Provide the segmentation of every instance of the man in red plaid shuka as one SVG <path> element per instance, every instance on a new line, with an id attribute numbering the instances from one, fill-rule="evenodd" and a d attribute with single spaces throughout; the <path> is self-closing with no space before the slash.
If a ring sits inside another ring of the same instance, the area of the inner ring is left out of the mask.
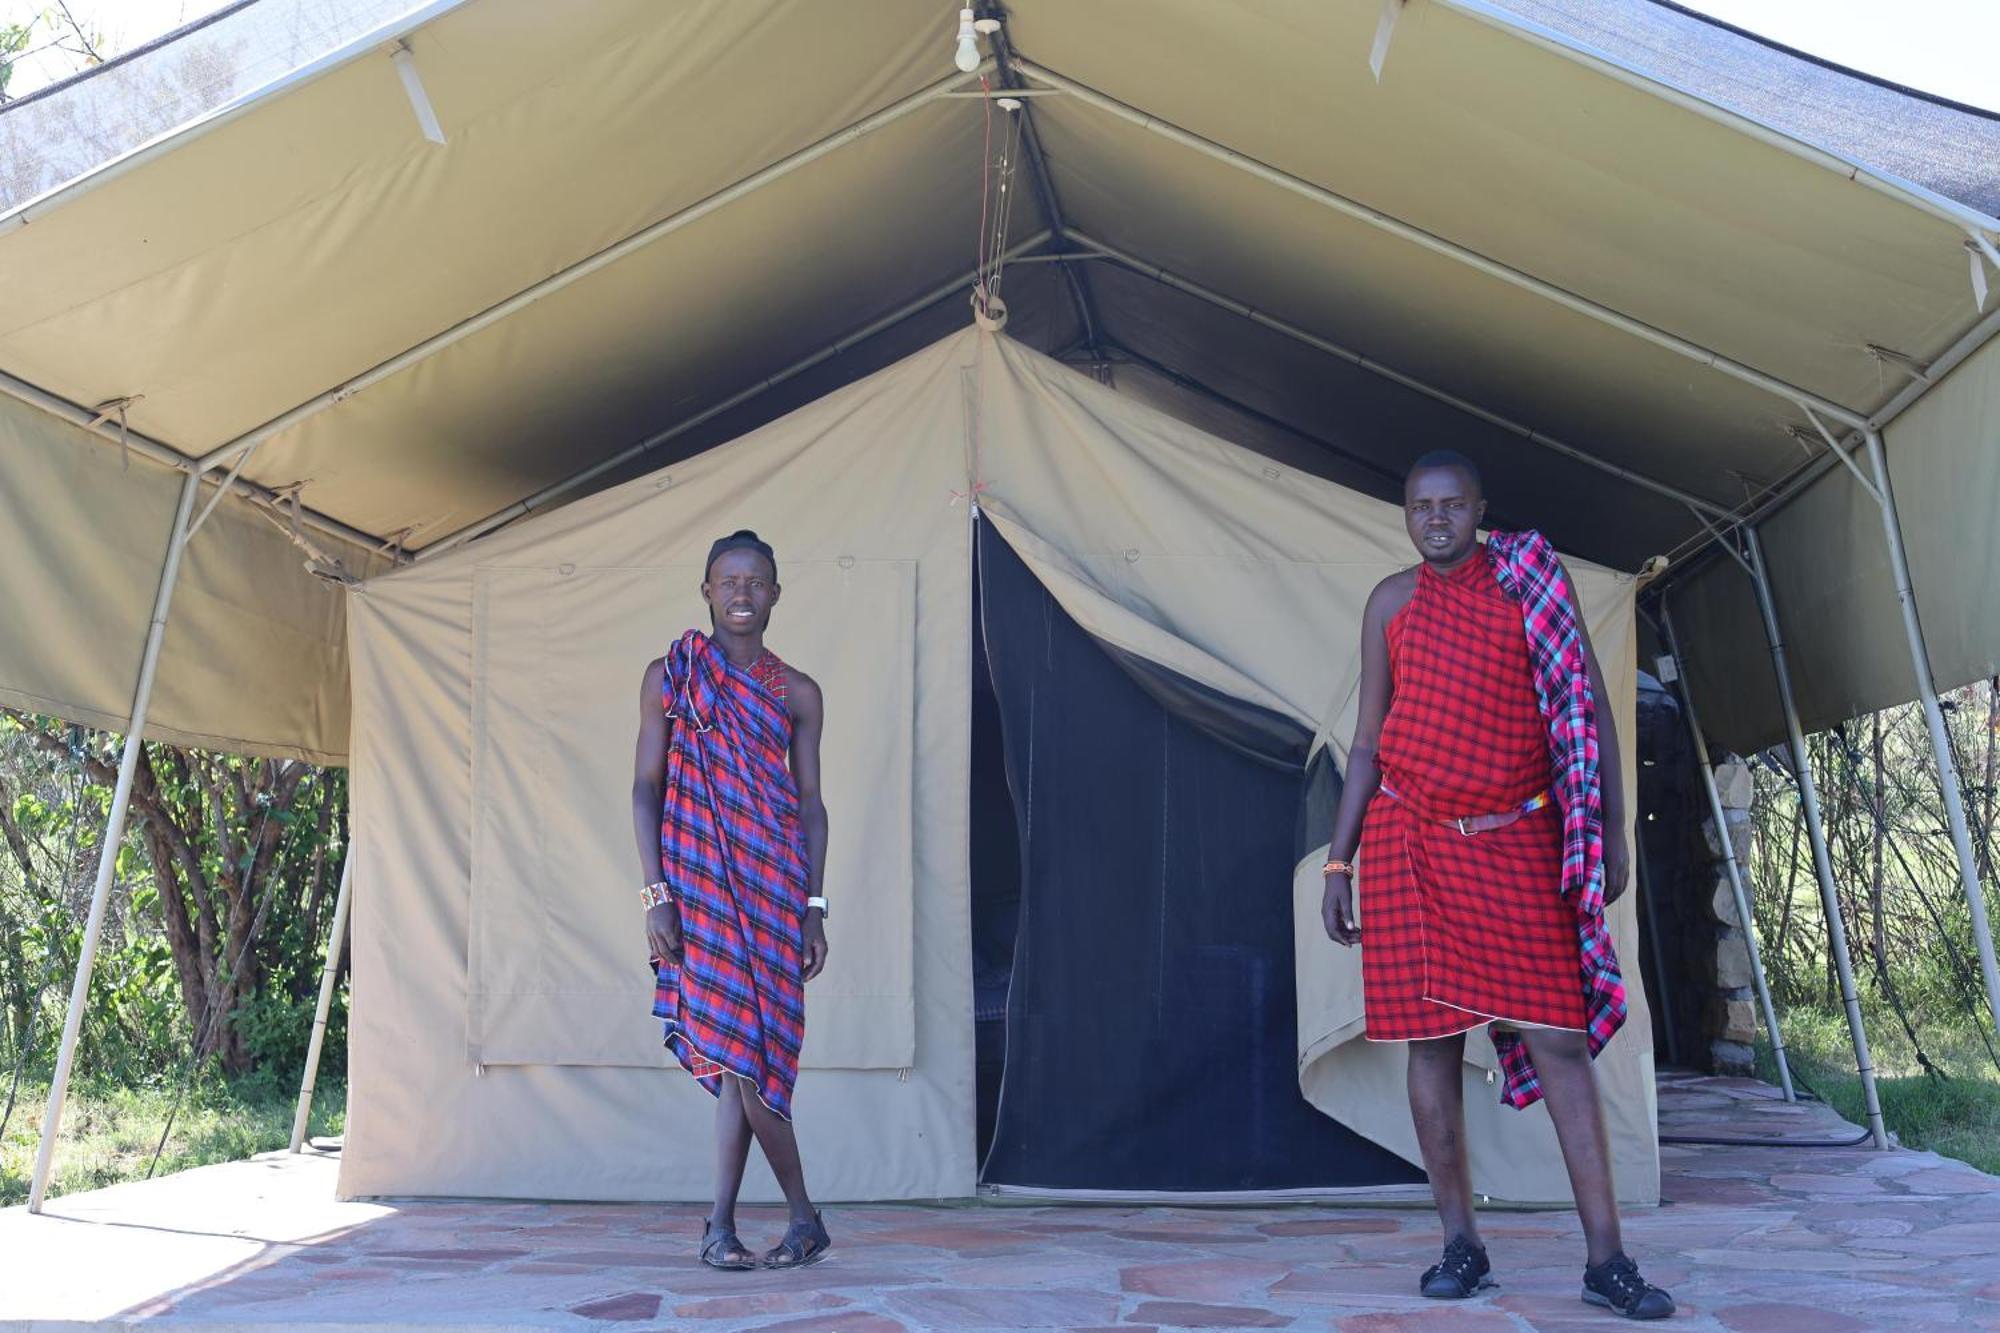
<path id="1" fill-rule="evenodd" d="M 807 1193 L 791 1118 L 791 1100 L 804 1028 L 804 984 L 819 973 L 827 958 L 822 890 L 828 819 L 818 788 L 823 702 L 818 685 L 764 647 L 764 634 L 780 591 L 774 552 L 747 530 L 719 540 L 711 549 L 701 593 L 710 606 L 712 634 L 690 630 L 644 673 L 633 792 L 634 829 L 646 884 L 641 894 L 656 980 L 654 1013 L 664 1021 L 666 1044 L 692 1076 L 717 1098 L 717 1185 L 713 1211 L 704 1225 L 701 1258 L 714 1268 L 800 1267 L 822 1259 L 831 1240 Z M 781 1243 L 758 1261 L 736 1235 L 734 1212 L 752 1138 L 760 1145 L 790 1204 L 791 1225 Z"/>
<path id="2" fill-rule="evenodd" d="M 1437 453 L 1420 458 L 1405 482 L 1406 526 L 1422 562 L 1378 584 L 1365 608 L 1359 714 L 1327 865 L 1323 917 L 1329 937 L 1346 946 L 1362 944 L 1365 1033 L 1370 1040 L 1409 1042 L 1408 1090 L 1420 1148 L 1447 1236 L 1443 1257 L 1419 1281 L 1424 1296 L 1456 1300 L 1490 1285 L 1490 1264 L 1478 1234 L 1464 1140 L 1462 1061 L 1466 1031 L 1489 1022 L 1506 1077 L 1503 1100 L 1518 1109 L 1546 1099 L 1573 1187 L 1588 1247 L 1581 1299 L 1633 1318 L 1664 1318 L 1676 1308 L 1668 1293 L 1644 1281 L 1622 1248 L 1606 1132 L 1589 1061 L 1625 1020 L 1625 993 L 1603 912 L 1625 889 L 1629 866 L 1617 741 L 1599 669 L 1563 568 L 1545 539 L 1533 532 L 1477 537 L 1486 507 L 1478 472 L 1461 454 Z M 1355 912 L 1356 848 L 1366 941 Z"/>

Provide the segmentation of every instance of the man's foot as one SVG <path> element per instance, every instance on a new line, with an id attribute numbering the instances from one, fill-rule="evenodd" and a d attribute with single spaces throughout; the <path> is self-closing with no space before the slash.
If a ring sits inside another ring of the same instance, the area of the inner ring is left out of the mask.
<path id="1" fill-rule="evenodd" d="M 1482 1289 L 1494 1285 L 1489 1276 L 1491 1269 L 1485 1248 L 1474 1244 L 1461 1236 L 1455 1236 L 1446 1244 L 1441 1261 L 1425 1271 L 1420 1281 L 1421 1296 L 1436 1299 L 1465 1299 Z"/>
<path id="2" fill-rule="evenodd" d="M 1627 1318 L 1647 1320 L 1665 1318 L 1675 1313 L 1676 1305 L 1668 1292 L 1644 1281 L 1635 1262 L 1620 1251 L 1602 1264 L 1585 1268 L 1581 1298 L 1586 1303 L 1606 1307 Z"/>
<path id="3" fill-rule="evenodd" d="M 719 1226 L 711 1219 L 706 1219 L 703 1226 L 701 1260 L 708 1267 L 730 1271 L 744 1271 L 758 1268 L 758 1263 L 738 1237 L 732 1224 Z"/>
<path id="4" fill-rule="evenodd" d="M 817 1264 L 825 1258 L 832 1242 L 820 1213 L 815 1211 L 811 1220 L 794 1220 L 781 1242 L 764 1256 L 763 1267 L 773 1269 L 799 1268 Z"/>

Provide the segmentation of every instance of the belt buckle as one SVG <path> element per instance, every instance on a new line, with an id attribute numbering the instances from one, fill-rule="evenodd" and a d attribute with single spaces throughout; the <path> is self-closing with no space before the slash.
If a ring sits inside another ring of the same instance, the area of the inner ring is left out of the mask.
<path id="1" fill-rule="evenodd" d="M 1470 830 L 1466 827 L 1467 817 L 1457 817 L 1452 821 L 1457 830 L 1461 835 L 1468 838 L 1474 836 L 1474 831 Z"/>

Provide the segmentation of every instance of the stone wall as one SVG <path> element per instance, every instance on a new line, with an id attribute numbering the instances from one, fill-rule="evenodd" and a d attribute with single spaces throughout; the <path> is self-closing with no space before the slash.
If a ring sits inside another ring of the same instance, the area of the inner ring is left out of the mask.
<path id="1" fill-rule="evenodd" d="M 1716 766 L 1715 777 L 1724 810 L 1725 829 L 1719 834 L 1712 818 L 1702 821 L 1711 859 L 1704 881 L 1701 916 L 1709 927 L 1712 941 L 1703 951 L 1698 974 L 1707 990 L 1702 1009 L 1702 1046 L 1714 1073 L 1749 1074 L 1754 1066 L 1753 1044 L 1757 1035 L 1756 1003 L 1749 947 L 1723 856 L 1722 836 L 1727 836 L 1741 869 L 1747 876 L 1751 846 L 1750 805 L 1754 788 L 1748 765 L 1732 756 Z"/>

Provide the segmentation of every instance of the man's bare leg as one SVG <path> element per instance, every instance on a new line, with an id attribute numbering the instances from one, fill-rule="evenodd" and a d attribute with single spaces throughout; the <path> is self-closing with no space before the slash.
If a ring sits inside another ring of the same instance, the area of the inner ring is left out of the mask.
<path id="1" fill-rule="evenodd" d="M 1676 1307 L 1669 1293 L 1644 1281 L 1635 1263 L 1623 1252 L 1607 1136 L 1584 1033 L 1533 1028 L 1523 1034 L 1537 1072 L 1561 1148 L 1586 1239 L 1587 1256 L 1582 1299 L 1636 1319 L 1668 1318 Z"/>
<path id="2" fill-rule="evenodd" d="M 815 1217 L 815 1210 L 806 1190 L 801 1160 L 792 1124 L 765 1105 L 753 1090 L 742 1086 L 739 1080 L 728 1077 L 724 1082 L 739 1085 L 741 1103 L 749 1125 L 785 1196 L 793 1223 L 809 1222 Z"/>
<path id="3" fill-rule="evenodd" d="M 735 1078 L 723 1077 L 717 1099 L 716 1120 L 716 1174 L 714 1202 L 709 1221 L 712 1232 L 734 1232 L 736 1204 L 747 1164 L 747 1157 L 752 1138 L 750 1123 L 746 1117 L 739 1083 Z M 727 1262 L 754 1261 L 754 1256 L 740 1246 L 722 1256 Z"/>
<path id="4" fill-rule="evenodd" d="M 1556 1131 L 1586 1241 L 1588 1265 L 1598 1266 L 1623 1250 L 1606 1130 L 1584 1033 L 1550 1029 L 1529 1029 L 1523 1033 Z"/>
<path id="5" fill-rule="evenodd" d="M 1475 1246 L 1479 1244 L 1465 1143 L 1462 1071 L 1465 1038 L 1462 1032 L 1448 1037 L 1410 1042 L 1407 1082 L 1411 1111 L 1424 1165 L 1430 1181 L 1447 1242 L 1460 1236 Z"/>

